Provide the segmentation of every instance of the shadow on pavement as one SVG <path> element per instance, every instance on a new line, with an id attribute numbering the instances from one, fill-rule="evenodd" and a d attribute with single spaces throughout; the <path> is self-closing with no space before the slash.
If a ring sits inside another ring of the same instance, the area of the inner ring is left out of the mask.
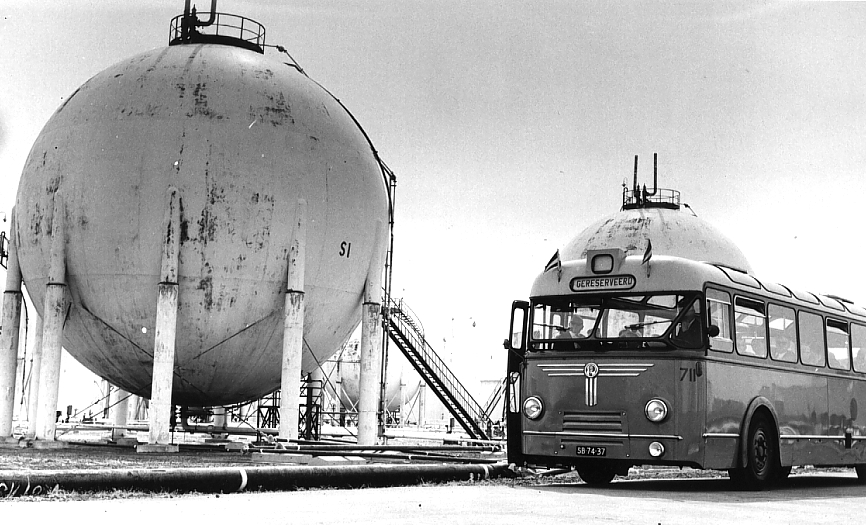
<path id="1" fill-rule="evenodd" d="M 618 480 L 606 486 L 594 487 L 579 482 L 530 486 L 534 490 L 576 494 L 585 493 L 615 497 L 633 498 L 638 493 L 646 497 L 675 500 L 714 501 L 726 500 L 735 501 L 760 501 L 817 500 L 836 498 L 842 496 L 850 496 L 863 497 L 865 487 L 859 483 L 855 475 L 836 475 L 811 475 L 793 476 L 769 489 L 761 491 L 749 491 L 734 487 L 728 478 L 655 479 L 651 480 Z"/>

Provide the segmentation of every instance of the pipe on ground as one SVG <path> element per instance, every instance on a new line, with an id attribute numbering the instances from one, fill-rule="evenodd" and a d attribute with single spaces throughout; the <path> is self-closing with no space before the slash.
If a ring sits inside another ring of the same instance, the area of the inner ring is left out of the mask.
<path id="1" fill-rule="evenodd" d="M 54 489 L 79 492 L 113 490 L 125 490 L 215 493 L 241 492 L 247 490 L 289 490 L 314 487 L 347 488 L 411 485 L 427 482 L 442 482 L 464 480 L 480 480 L 502 477 L 511 473 L 506 462 L 492 465 L 410 465 L 276 466 L 203 468 L 63 470 L 18 472 L 8 471 L 0 473 L 0 497 L 44 494 Z"/>

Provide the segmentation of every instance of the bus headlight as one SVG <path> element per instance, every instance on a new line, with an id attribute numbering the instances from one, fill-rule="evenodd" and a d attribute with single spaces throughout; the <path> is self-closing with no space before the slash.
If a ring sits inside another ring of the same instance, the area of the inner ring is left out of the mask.
<path id="1" fill-rule="evenodd" d="M 653 442 L 649 445 L 648 449 L 650 456 L 655 457 L 660 457 L 665 453 L 665 449 L 662 443 L 658 442 Z"/>
<path id="2" fill-rule="evenodd" d="M 647 403 L 645 409 L 645 414 L 648 420 L 655 423 L 659 423 L 665 420 L 669 411 L 667 404 L 662 399 L 654 398 Z"/>
<path id="3" fill-rule="evenodd" d="M 543 409 L 543 404 L 540 398 L 536 396 L 533 396 L 526 399 L 523 404 L 523 412 L 525 416 L 529 419 L 533 420 L 537 419 L 542 415 Z"/>

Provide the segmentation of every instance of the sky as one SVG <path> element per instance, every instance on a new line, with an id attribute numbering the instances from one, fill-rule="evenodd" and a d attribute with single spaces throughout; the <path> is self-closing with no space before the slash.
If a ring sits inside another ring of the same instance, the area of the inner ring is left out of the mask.
<path id="1" fill-rule="evenodd" d="M 393 289 L 418 314 L 435 349 L 444 355 L 459 376 L 485 380 L 503 376 L 510 303 L 527 297 L 534 278 L 555 251 L 597 219 L 620 210 L 622 181 L 632 181 L 634 156 L 641 156 L 640 180 L 652 183 L 652 153 L 659 153 L 659 186 L 677 189 L 696 214 L 722 231 L 742 249 L 758 277 L 819 293 L 833 293 L 866 306 L 863 229 L 866 194 L 866 3 L 631 2 L 404 0 L 262 1 L 220 0 L 217 10 L 250 17 L 267 27 L 267 43 L 284 45 L 309 75 L 338 97 L 354 114 L 397 179 Z M 183 11 L 182 0 L 116 0 L 47 2 L 4 0 L 0 12 L 0 209 L 9 214 L 27 153 L 49 116 L 83 81 L 125 58 L 166 44 L 170 19 Z"/>

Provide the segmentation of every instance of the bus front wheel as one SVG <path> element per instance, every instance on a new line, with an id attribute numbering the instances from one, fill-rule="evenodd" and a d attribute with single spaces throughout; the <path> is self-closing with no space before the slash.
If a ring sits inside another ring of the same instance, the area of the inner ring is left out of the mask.
<path id="1" fill-rule="evenodd" d="M 855 465 L 855 471 L 857 475 L 859 485 L 860 484 L 866 484 L 866 465 Z"/>
<path id="2" fill-rule="evenodd" d="M 600 464 L 585 464 L 577 467 L 576 469 L 579 476 L 583 481 L 589 485 L 605 485 L 610 483 L 616 475 L 615 469 L 608 465 Z"/>
<path id="3" fill-rule="evenodd" d="M 776 480 L 780 468 L 778 456 L 778 447 L 772 422 L 765 415 L 759 414 L 752 419 L 747 438 L 746 463 L 745 468 L 735 476 L 736 481 L 741 481 L 746 488 L 757 490 L 763 489 Z"/>

